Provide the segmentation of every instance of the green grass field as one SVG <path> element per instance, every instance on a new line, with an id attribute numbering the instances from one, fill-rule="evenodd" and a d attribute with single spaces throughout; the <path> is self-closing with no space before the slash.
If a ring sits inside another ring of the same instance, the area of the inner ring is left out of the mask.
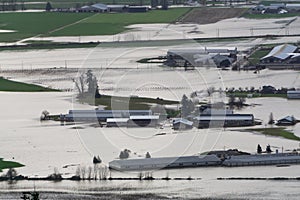
<path id="1" fill-rule="evenodd" d="M 300 141 L 300 138 L 293 133 L 288 131 L 284 128 L 279 127 L 277 128 L 262 128 L 250 129 L 246 129 L 246 131 L 257 132 L 265 135 L 272 136 L 281 137 L 286 139 Z"/>
<path id="2" fill-rule="evenodd" d="M 155 10 L 144 13 L 105 13 L 97 14 L 79 23 L 54 32 L 49 35 L 52 36 L 67 36 L 100 35 L 109 35 L 116 34 L 122 32 L 126 30 L 126 26 L 134 24 L 160 23 L 170 23 L 174 22 L 183 15 L 191 9 L 188 8 L 173 8 L 175 9 L 170 9 L 166 11 L 164 10 Z"/>
<path id="3" fill-rule="evenodd" d="M 0 158 L 0 171 L 1 173 L 3 169 L 15 168 L 22 167 L 25 165 L 16 162 L 8 161 L 4 161 L 3 158 Z"/>
<path id="4" fill-rule="evenodd" d="M 0 33 L 0 42 L 12 42 L 20 40 L 26 38 L 38 35 L 42 35 L 47 34 L 52 31 L 59 28 L 76 22 L 85 18 L 94 15 L 91 13 L 48 13 L 45 12 L 41 13 L 0 13 L 0 29 L 8 30 L 12 30 L 17 31 L 12 33 Z"/>
<path id="5" fill-rule="evenodd" d="M 273 18 L 277 19 L 275 18 L 280 18 L 295 17 L 300 15 L 299 13 L 293 13 L 277 14 L 251 14 L 247 13 L 242 16 L 243 17 L 251 19 L 266 19 Z"/>
<path id="6" fill-rule="evenodd" d="M 13 30 L 16 32 L 10 33 L 0 33 L 0 42 L 14 42 L 23 39 L 39 35 L 40 36 L 76 36 L 99 35 L 107 35 L 116 34 L 126 30 L 125 26 L 133 24 L 150 23 L 171 23 L 190 10 L 189 8 L 175 8 L 164 11 L 165 10 L 155 10 L 144 13 L 103 13 L 99 14 L 89 13 L 50 13 L 46 12 L 40 13 L 0 13 L 0 29 L 9 30 Z"/>
<path id="7" fill-rule="evenodd" d="M 37 85 L 29 84 L 18 82 L 8 80 L 0 77 L 0 91 L 4 91 L 19 92 L 44 92 L 55 91 L 59 91 L 57 90 L 56 90 L 39 86 Z"/>

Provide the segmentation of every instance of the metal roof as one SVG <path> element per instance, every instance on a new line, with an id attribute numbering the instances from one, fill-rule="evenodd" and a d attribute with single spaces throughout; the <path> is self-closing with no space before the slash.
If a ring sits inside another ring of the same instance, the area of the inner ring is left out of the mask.
<path id="1" fill-rule="evenodd" d="M 288 93 L 286 94 L 300 94 L 300 90 L 294 90 L 296 91 L 291 90 L 286 92 Z"/>
<path id="2" fill-rule="evenodd" d="M 166 166 L 170 164 L 180 163 L 207 162 L 211 162 L 209 161 L 217 162 L 221 160 L 215 155 L 201 155 L 199 156 L 190 156 L 174 157 L 170 157 L 152 158 L 134 159 L 118 160 L 114 160 L 109 163 L 110 167 L 114 166 L 118 166 L 122 168 L 128 166 L 137 167 L 142 166 L 146 167 L 147 166 L 160 165 Z"/>
<path id="3" fill-rule="evenodd" d="M 124 123 L 128 122 L 129 118 L 109 118 L 105 121 L 108 123 L 120 123 L 124 122 Z"/>
<path id="4" fill-rule="evenodd" d="M 101 10 L 107 10 L 108 6 L 107 8 L 107 5 L 99 3 L 91 5 L 92 8 L 95 8 Z"/>
<path id="5" fill-rule="evenodd" d="M 130 119 L 133 120 L 145 119 L 148 120 L 146 119 L 154 120 L 159 119 L 159 115 L 140 115 L 136 116 L 130 116 Z"/>
<path id="6" fill-rule="evenodd" d="M 179 119 L 174 119 L 173 122 L 173 124 L 181 123 L 191 126 L 193 125 L 193 122 L 183 118 L 177 118 Z"/>
<path id="7" fill-rule="evenodd" d="M 279 120 L 277 121 L 285 121 L 294 122 L 296 120 L 294 116 L 288 116 Z"/>
<path id="8" fill-rule="evenodd" d="M 201 121 L 216 121 L 233 120 L 253 120 L 253 118 L 254 118 L 252 114 L 246 115 L 246 114 L 244 115 L 235 114 L 231 115 L 203 115 L 195 117 L 194 119 Z"/>
<path id="9" fill-rule="evenodd" d="M 275 47 L 265 56 L 260 59 L 264 59 L 268 58 L 273 57 L 284 60 L 284 59 L 288 58 L 290 53 L 294 53 L 297 49 L 297 47 L 293 45 L 285 44 L 284 45 L 280 45 Z"/>

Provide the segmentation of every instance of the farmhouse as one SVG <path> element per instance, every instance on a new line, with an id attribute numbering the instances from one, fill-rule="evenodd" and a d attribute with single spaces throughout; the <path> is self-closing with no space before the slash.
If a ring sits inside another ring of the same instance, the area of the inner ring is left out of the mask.
<path id="1" fill-rule="evenodd" d="M 300 90 L 294 90 L 296 91 L 291 90 L 289 91 L 287 91 L 287 98 L 290 99 L 300 99 Z"/>
<path id="2" fill-rule="evenodd" d="M 231 127 L 249 126 L 253 126 L 254 124 L 254 116 L 251 114 L 231 114 L 227 115 L 201 115 L 194 118 L 194 125 L 198 128 L 212 128 Z"/>

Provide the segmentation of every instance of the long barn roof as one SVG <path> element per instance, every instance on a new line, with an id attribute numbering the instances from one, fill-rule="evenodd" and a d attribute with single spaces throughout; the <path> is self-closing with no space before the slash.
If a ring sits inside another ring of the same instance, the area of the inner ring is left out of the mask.
<path id="1" fill-rule="evenodd" d="M 294 53 L 297 49 L 297 47 L 293 45 L 285 44 L 284 45 L 280 45 L 273 48 L 267 55 L 260 59 L 264 59 L 268 58 L 273 57 L 284 60 L 285 59 L 289 57 L 291 53 Z"/>

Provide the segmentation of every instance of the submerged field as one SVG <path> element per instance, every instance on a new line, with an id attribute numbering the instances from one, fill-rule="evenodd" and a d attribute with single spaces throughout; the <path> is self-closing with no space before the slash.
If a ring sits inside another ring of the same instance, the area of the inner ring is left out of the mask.
<path id="1" fill-rule="evenodd" d="M 16 31 L 9 33 L 0 33 L 0 42 L 13 42 L 35 36 L 76 36 L 99 35 L 110 35 L 119 33 L 126 30 L 126 26 L 134 24 L 155 23 L 170 23 L 175 21 L 191 9 L 188 8 L 173 8 L 175 9 L 163 10 L 156 10 L 143 13 L 103 13 L 99 14 L 89 13 L 50 13 L 46 12 L 36 13 L 0 13 L 0 29 Z"/>

